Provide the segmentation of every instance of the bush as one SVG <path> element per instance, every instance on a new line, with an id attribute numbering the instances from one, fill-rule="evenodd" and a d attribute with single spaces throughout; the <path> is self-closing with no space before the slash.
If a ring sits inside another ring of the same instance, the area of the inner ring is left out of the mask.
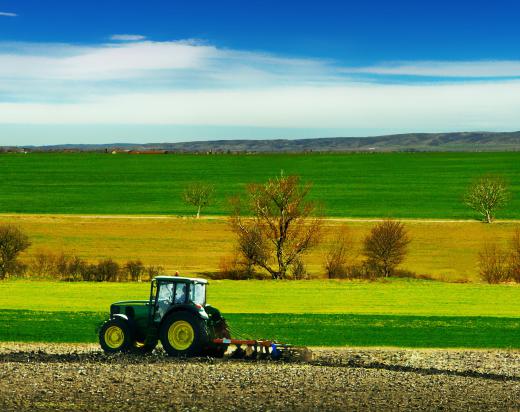
<path id="1" fill-rule="evenodd" d="M 156 266 L 150 265 L 145 269 L 144 273 L 147 277 L 149 281 L 150 280 L 155 277 L 158 276 L 164 275 L 165 272 L 163 267 L 161 266 Z"/>
<path id="2" fill-rule="evenodd" d="M 304 263 L 301 259 L 297 258 L 293 262 L 291 266 L 291 271 L 292 279 L 294 280 L 298 280 L 309 279 L 309 275 L 308 275 L 306 267 Z"/>
<path id="3" fill-rule="evenodd" d="M 51 253 L 42 251 L 38 251 L 34 256 L 28 266 L 29 271 L 32 275 L 41 276 L 50 276 L 55 275 L 56 267 L 56 257 Z"/>
<path id="4" fill-rule="evenodd" d="M 99 261 L 97 265 L 95 279 L 93 280 L 100 281 L 109 281 L 114 282 L 119 281 L 120 272 L 120 268 L 119 264 L 115 262 L 110 258 Z"/>
<path id="5" fill-rule="evenodd" d="M 508 258 L 508 254 L 495 243 L 490 243 L 485 245 L 479 253 L 478 258 L 481 278 L 485 281 L 493 284 L 507 281 L 509 277 Z"/>
<path id="6" fill-rule="evenodd" d="M 370 270 L 375 270 L 377 275 L 381 275 L 386 277 L 390 276 L 395 269 L 405 258 L 410 241 L 404 224 L 398 221 L 386 220 L 374 226 L 364 241 L 364 254 L 367 258 L 367 263 Z"/>
<path id="7" fill-rule="evenodd" d="M 0 280 L 4 279 L 8 274 L 15 275 L 23 274 L 27 268 L 27 266 L 17 261 L 19 254 L 28 248 L 31 244 L 27 235 L 22 230 L 15 226 L 11 225 L 2 225 L 0 228 Z"/>
<path id="8" fill-rule="evenodd" d="M 219 273 L 218 278 L 220 279 L 241 280 L 250 279 L 251 275 L 244 266 L 239 255 L 235 252 L 234 254 L 226 256 L 221 257 L 219 264 Z"/>
<path id="9" fill-rule="evenodd" d="M 124 269 L 127 275 L 127 278 L 133 281 L 137 281 L 140 282 L 145 271 L 145 268 L 141 260 L 136 260 L 134 261 L 130 260 L 125 264 Z"/>
<path id="10" fill-rule="evenodd" d="M 344 278 L 348 277 L 349 268 L 347 267 L 349 255 L 352 249 L 352 241 L 348 232 L 343 227 L 337 234 L 333 240 L 330 248 L 325 258 L 324 268 L 328 278 L 330 279 L 337 278 Z"/>

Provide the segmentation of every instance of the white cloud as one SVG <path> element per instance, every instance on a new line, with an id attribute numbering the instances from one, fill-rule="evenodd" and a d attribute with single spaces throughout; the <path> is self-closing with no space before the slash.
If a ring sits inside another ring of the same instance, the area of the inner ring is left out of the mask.
<path id="1" fill-rule="evenodd" d="M 216 49 L 210 46 L 202 46 L 181 42 L 152 42 L 145 41 L 119 44 L 109 44 L 95 47 L 79 46 L 72 46 L 66 47 L 59 45 L 55 51 L 51 44 L 47 49 L 47 55 L 35 54 L 15 54 L 11 52 L 0 53 L 0 77 L 19 78 L 77 80 L 116 79 L 123 77 L 134 77 L 142 75 L 142 71 L 168 69 L 192 69 L 202 66 L 205 60 L 209 58 L 214 54 Z"/>
<path id="2" fill-rule="evenodd" d="M 17 14 L 16 13 L 6 12 L 0 12 L 0 16 L 13 17 L 17 17 Z"/>
<path id="3" fill-rule="evenodd" d="M 494 77 L 520 77 L 520 61 L 463 61 L 459 62 L 439 61 L 424 61 L 420 62 L 402 62 L 357 68 L 346 68 L 342 71 L 349 73 L 361 73 L 381 75 L 404 75 L 414 76 L 447 77 L 483 78 Z"/>
<path id="4" fill-rule="evenodd" d="M 390 129 L 432 130 L 489 129 L 519 129 L 518 115 L 520 107 L 520 81 L 511 81 L 496 84 L 432 85 L 410 86 L 355 84 L 339 86 L 318 86 L 280 87 L 258 90 L 190 90 L 160 93 L 127 94 L 104 97 L 87 102 L 70 104 L 32 104 L 6 103 L 0 104 L 0 123 L 68 124 L 169 124 L 259 126 L 263 127 L 360 128 L 372 127 Z"/>
<path id="5" fill-rule="evenodd" d="M 287 128 L 330 128 L 404 130 L 520 129 L 520 80 L 466 81 L 471 77 L 488 77 L 481 74 L 486 72 L 492 77 L 509 77 L 520 68 L 520 62 L 468 62 L 464 63 L 426 62 L 352 69 L 338 66 L 328 60 L 292 58 L 264 53 L 224 49 L 196 41 L 178 41 L 158 42 L 139 40 L 89 46 L 49 44 L 0 43 L 0 123 L 47 124 L 119 124 L 208 125 Z M 384 85 L 384 75 L 413 74 L 419 76 L 444 76 L 450 83 Z M 368 83 L 360 81 L 359 73 L 373 73 L 378 81 Z"/>
<path id="6" fill-rule="evenodd" d="M 140 41 L 145 39 L 146 37 L 142 35 L 130 34 L 115 34 L 110 37 L 111 40 L 118 41 Z"/>

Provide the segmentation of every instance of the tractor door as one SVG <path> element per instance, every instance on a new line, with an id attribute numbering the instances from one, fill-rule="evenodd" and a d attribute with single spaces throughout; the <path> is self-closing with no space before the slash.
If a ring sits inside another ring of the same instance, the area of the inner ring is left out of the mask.
<path id="1" fill-rule="evenodd" d="M 155 299 L 154 314 L 154 321 L 159 322 L 168 311 L 172 305 L 185 304 L 187 297 L 187 284 L 182 282 L 158 282 L 157 295 Z"/>

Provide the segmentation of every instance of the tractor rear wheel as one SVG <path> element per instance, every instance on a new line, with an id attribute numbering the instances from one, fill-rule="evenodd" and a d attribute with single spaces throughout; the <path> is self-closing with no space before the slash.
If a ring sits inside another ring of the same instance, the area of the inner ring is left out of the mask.
<path id="1" fill-rule="evenodd" d="M 187 312 L 176 312 L 169 316 L 164 320 L 159 333 L 161 343 L 164 349 L 169 356 L 184 356 L 189 357 L 201 355 L 209 343 L 209 337 L 206 324 L 203 320 Z"/>
<path id="2" fill-rule="evenodd" d="M 109 353 L 126 352 L 130 350 L 133 342 L 132 331 L 127 321 L 121 318 L 116 317 L 105 322 L 102 326 L 99 333 L 99 341 L 101 346 L 105 353 Z"/>

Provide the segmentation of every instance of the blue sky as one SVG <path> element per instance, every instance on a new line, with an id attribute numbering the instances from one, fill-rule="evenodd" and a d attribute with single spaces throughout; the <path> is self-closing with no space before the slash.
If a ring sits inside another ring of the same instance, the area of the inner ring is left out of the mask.
<path id="1" fill-rule="evenodd" d="M 232 138 L 288 138 L 334 136 L 361 136 L 392 133 L 469 130 L 520 130 L 520 3 L 513 1 L 393 1 L 321 2 L 239 1 L 87 1 L 0 1 L 0 144 L 34 144 L 175 141 Z"/>

